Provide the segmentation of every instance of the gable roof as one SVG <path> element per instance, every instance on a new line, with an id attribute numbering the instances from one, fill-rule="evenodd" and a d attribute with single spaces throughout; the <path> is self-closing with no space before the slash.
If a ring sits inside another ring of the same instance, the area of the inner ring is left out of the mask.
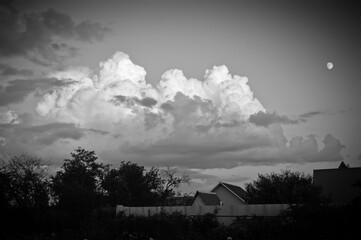
<path id="1" fill-rule="evenodd" d="M 350 168 L 342 161 L 340 165 L 339 164 L 339 169 L 345 169 Z"/>
<path id="2" fill-rule="evenodd" d="M 242 200 L 244 202 L 246 202 L 247 192 L 245 190 L 238 186 L 229 184 L 228 183 L 220 182 L 219 183 L 216 187 L 215 186 L 212 190 L 212 192 L 220 185 L 224 187 L 230 192 L 238 198 Z"/>
<path id="3" fill-rule="evenodd" d="M 220 205 L 221 200 L 219 198 L 216 193 L 212 192 L 201 192 L 197 191 L 194 197 L 191 205 L 193 205 L 194 202 L 197 197 L 199 197 L 203 202 L 206 206 L 216 206 Z"/>

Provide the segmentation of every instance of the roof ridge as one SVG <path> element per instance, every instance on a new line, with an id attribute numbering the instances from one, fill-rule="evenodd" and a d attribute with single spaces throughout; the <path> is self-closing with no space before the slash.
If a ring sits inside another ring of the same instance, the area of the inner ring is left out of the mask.
<path id="1" fill-rule="evenodd" d="M 222 182 L 223 181 L 218 182 L 226 188 L 237 197 L 242 200 L 242 201 L 246 203 L 245 199 L 237 194 L 232 190 L 228 187 L 226 186 L 227 184 L 233 186 L 240 188 L 244 191 L 246 191 L 241 188 L 241 187 L 234 185 Z"/>
<path id="2" fill-rule="evenodd" d="M 202 193 L 211 194 L 215 194 L 217 193 L 213 192 L 199 191 L 197 189 L 197 192 Z"/>
<path id="3" fill-rule="evenodd" d="M 220 205 L 221 200 L 217 194 L 213 192 L 207 192 L 197 191 L 194 197 L 193 198 L 191 205 L 193 205 L 194 201 L 195 201 L 197 196 L 198 196 L 203 203 L 207 206 L 216 205 Z"/>
<path id="4" fill-rule="evenodd" d="M 240 186 L 228 183 L 220 181 L 220 183 L 221 183 L 233 186 L 241 188 Z"/>

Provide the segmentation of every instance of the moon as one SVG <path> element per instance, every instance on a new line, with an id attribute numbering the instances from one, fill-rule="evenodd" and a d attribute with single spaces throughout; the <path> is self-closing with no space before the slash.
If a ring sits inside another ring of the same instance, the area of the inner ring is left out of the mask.
<path id="1" fill-rule="evenodd" d="M 333 64 L 332 62 L 328 62 L 327 65 L 327 67 L 330 71 L 332 69 L 334 65 Z"/>

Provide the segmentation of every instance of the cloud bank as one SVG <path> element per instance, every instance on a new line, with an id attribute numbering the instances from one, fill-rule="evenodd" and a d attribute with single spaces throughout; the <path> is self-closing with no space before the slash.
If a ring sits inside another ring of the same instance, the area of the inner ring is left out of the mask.
<path id="1" fill-rule="evenodd" d="M 90 147 L 95 150 L 104 161 L 115 164 L 122 160 L 136 161 L 148 166 L 175 166 L 200 169 L 215 168 L 231 168 L 242 165 L 272 165 L 280 163 L 293 163 L 331 161 L 338 161 L 343 158 L 340 153 L 344 146 L 333 136 L 329 134 L 324 139 L 324 146 L 318 146 L 315 136 L 311 135 L 305 138 L 297 137 L 287 140 L 283 133 L 282 124 L 297 124 L 296 120 L 267 111 L 254 95 L 248 84 L 248 78 L 231 74 L 226 66 L 216 66 L 206 71 L 203 80 L 186 77 L 180 69 L 170 69 L 163 74 L 158 85 L 154 86 L 146 82 L 146 72 L 144 68 L 133 63 L 127 54 L 117 51 L 112 57 L 100 64 L 100 69 L 94 76 L 88 68 L 71 68 L 49 74 L 46 79 L 53 81 L 50 88 L 41 78 L 23 90 L 24 85 L 15 80 L 2 90 L 11 95 L 12 101 L 20 101 L 17 92 L 28 93 L 37 89 L 45 89 L 38 94 L 43 96 L 36 106 L 36 111 L 43 123 L 24 127 L 21 120 L 14 112 L 2 112 L 0 126 L 1 148 L 18 145 L 22 148 L 28 144 L 36 144 L 38 150 L 47 149 L 52 152 L 66 145 L 67 149 L 78 146 Z M 305 116 L 300 115 L 298 121 L 320 114 L 316 112 Z"/>

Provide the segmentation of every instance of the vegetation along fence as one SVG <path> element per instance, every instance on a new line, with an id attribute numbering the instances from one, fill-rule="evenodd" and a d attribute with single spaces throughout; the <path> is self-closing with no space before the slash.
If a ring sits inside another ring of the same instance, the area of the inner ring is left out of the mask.
<path id="1" fill-rule="evenodd" d="M 279 215 L 281 211 L 285 210 L 289 208 L 289 204 L 258 204 L 256 205 L 239 205 L 217 206 L 168 206 L 146 207 L 132 207 L 117 205 L 116 210 L 116 214 L 123 212 L 127 216 L 133 215 L 136 216 L 149 216 L 161 213 L 166 213 L 171 214 L 177 212 L 183 214 L 187 216 L 199 216 L 204 215 L 208 213 L 215 213 L 216 216 L 219 222 L 226 224 L 230 223 L 237 217 L 250 217 L 254 216 L 273 217 Z"/>

